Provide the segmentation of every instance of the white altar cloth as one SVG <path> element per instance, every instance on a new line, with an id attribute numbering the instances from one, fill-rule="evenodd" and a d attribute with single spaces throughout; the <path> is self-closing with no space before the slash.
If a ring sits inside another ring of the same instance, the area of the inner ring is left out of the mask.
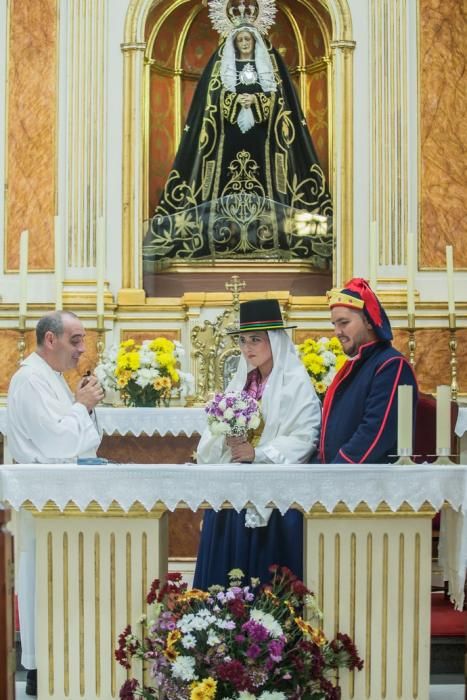
<path id="1" fill-rule="evenodd" d="M 167 434 L 178 435 L 183 434 L 190 436 L 197 433 L 201 434 L 206 425 L 206 414 L 203 408 L 166 407 L 150 408 L 137 408 L 98 406 L 96 410 L 98 426 L 105 434 L 110 435 L 114 434 L 123 435 L 131 434 L 137 436 L 142 434 L 151 435 L 158 434 L 162 436 Z M 2 406 L 0 410 L 0 434 L 6 435 L 6 407 Z"/>
<path id="2" fill-rule="evenodd" d="M 340 465 L 263 465 L 253 464 L 191 465 L 162 465 L 114 464 L 106 466 L 69 465 L 21 465 L 7 466 L 0 469 L 0 498 L 18 510 L 27 499 L 39 510 L 51 499 L 62 511 L 71 500 L 82 511 L 94 500 L 106 511 L 115 500 L 126 512 L 136 500 L 149 510 L 158 503 L 163 503 L 171 511 L 183 503 L 194 511 L 204 502 L 218 510 L 226 500 L 238 511 L 248 503 L 262 508 L 273 502 L 283 514 L 294 502 L 307 511 L 319 502 L 330 512 L 342 500 L 352 511 L 362 500 L 374 511 L 383 500 L 394 511 L 406 502 L 416 511 L 427 501 L 438 511 L 447 502 L 449 514 L 441 531 L 440 552 L 445 579 L 449 581 L 452 600 L 460 610 L 463 603 L 463 590 L 467 561 L 467 466 L 457 465 L 450 466 Z"/>
<path id="3" fill-rule="evenodd" d="M 177 435 L 184 434 L 189 437 L 196 433 L 201 434 L 206 426 L 206 414 L 203 408 L 166 407 L 150 408 L 116 408 L 99 406 L 96 411 L 99 428 L 106 434 L 131 435 L 138 436 L 144 433 L 150 436 L 156 434 L 163 436 L 168 434 Z"/>
<path id="4" fill-rule="evenodd" d="M 458 415 L 455 428 L 456 435 L 461 438 L 467 430 L 467 407 L 459 407 Z"/>
<path id="5" fill-rule="evenodd" d="M 96 501 L 105 511 L 114 500 L 126 511 L 137 500 L 149 511 L 157 502 L 163 502 L 171 512 L 182 502 L 194 511 L 205 501 L 217 510 L 226 500 L 238 511 L 249 501 L 258 507 L 264 507 L 272 501 L 283 514 L 294 502 L 307 511 L 316 503 L 321 503 L 329 512 L 342 500 L 352 510 L 363 500 L 373 511 L 384 500 L 394 511 L 405 502 L 416 510 L 427 500 L 437 511 L 447 501 L 455 511 L 467 511 L 467 466 L 454 466 L 334 465 L 274 465 L 270 464 L 164 465 L 113 464 L 102 466 L 55 465 L 23 465 L 7 466 L 0 469 L 0 499 L 8 501 L 16 510 L 28 499 L 39 509 L 50 499 L 62 510 L 70 500 L 83 511 L 91 501 Z"/>

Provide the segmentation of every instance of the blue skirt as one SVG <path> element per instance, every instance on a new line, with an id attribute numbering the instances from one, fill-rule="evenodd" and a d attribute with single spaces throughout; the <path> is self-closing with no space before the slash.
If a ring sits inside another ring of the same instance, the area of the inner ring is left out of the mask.
<path id="1" fill-rule="evenodd" d="M 252 528 L 245 528 L 245 510 L 238 513 L 232 509 L 224 509 L 218 512 L 211 510 L 205 511 L 193 585 L 197 588 L 206 590 L 209 586 L 216 584 L 227 586 L 229 582 L 227 573 L 234 568 L 240 568 L 245 575 L 245 584 L 249 584 L 251 578 L 259 578 L 261 583 L 270 582 L 271 574 L 267 569 L 273 564 L 289 567 L 295 575 L 302 579 L 303 571 L 303 515 L 298 511 L 292 508 L 283 515 L 275 508 L 266 527 Z"/>

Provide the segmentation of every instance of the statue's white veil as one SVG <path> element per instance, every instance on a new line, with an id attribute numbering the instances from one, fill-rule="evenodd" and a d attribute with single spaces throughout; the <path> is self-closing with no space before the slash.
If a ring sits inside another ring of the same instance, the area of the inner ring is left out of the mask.
<path id="1" fill-rule="evenodd" d="M 221 60 L 221 64 L 220 73 L 222 82 L 225 88 L 232 92 L 236 92 L 237 76 L 235 47 L 234 40 L 237 34 L 243 31 L 248 31 L 255 37 L 255 50 L 254 59 L 259 82 L 263 91 L 268 93 L 277 91 L 277 85 L 270 56 L 263 39 L 261 35 L 257 29 L 250 25 L 242 25 L 232 30 L 226 39 Z"/>

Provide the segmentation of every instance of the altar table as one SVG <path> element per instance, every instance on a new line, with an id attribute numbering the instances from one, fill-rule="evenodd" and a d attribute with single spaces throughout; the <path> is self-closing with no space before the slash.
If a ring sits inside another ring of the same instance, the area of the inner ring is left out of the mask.
<path id="1" fill-rule="evenodd" d="M 304 572 L 307 585 L 316 593 L 324 614 L 324 630 L 331 637 L 339 630 L 351 634 L 366 664 L 361 673 L 342 673 L 343 699 L 394 700 L 429 700 L 431 544 L 431 517 L 445 503 L 462 518 L 467 506 L 467 468 L 462 466 L 300 465 L 111 465 L 104 467 L 82 467 L 74 465 L 21 465 L 0 469 L 0 497 L 16 509 L 25 504 L 35 515 L 37 542 L 37 607 L 39 700 L 58 698 L 101 700 L 115 699 L 126 674 L 112 658 L 117 636 L 127 623 L 135 623 L 145 607 L 145 594 L 153 577 L 163 578 L 167 568 L 167 511 L 180 507 L 196 508 L 208 504 L 217 509 L 229 505 L 239 510 L 248 503 L 261 507 L 273 503 L 283 512 L 292 505 L 305 512 Z"/>

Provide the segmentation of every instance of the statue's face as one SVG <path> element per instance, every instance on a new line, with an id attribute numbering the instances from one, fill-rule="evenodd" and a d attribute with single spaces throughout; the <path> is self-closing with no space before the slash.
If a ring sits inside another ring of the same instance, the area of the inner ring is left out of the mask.
<path id="1" fill-rule="evenodd" d="M 237 49 L 240 59 L 249 59 L 253 58 L 254 54 L 254 49 L 255 41 L 253 35 L 248 31 L 245 30 L 238 33 L 235 38 L 235 45 Z"/>

